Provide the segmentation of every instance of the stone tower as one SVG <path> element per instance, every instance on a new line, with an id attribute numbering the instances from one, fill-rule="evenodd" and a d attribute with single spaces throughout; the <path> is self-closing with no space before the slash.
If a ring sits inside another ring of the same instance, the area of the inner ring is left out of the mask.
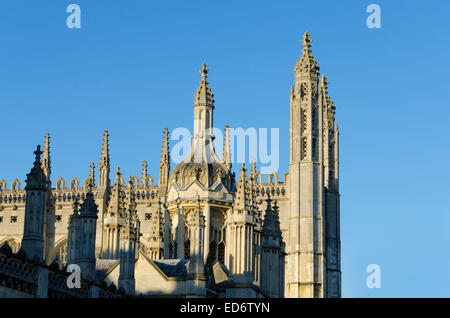
<path id="1" fill-rule="evenodd" d="M 229 260 L 225 258 L 226 237 L 225 233 L 226 229 L 225 223 L 227 211 L 232 207 L 232 195 L 233 177 L 229 169 L 229 163 L 223 163 L 216 154 L 213 143 L 214 137 L 212 133 L 214 104 L 214 96 L 207 80 L 208 71 L 204 62 L 200 71 L 201 79 L 198 87 L 194 95 L 194 127 L 190 152 L 180 164 L 174 168 L 169 176 L 165 217 L 165 258 L 187 258 L 189 253 L 188 245 L 190 242 L 185 220 L 190 211 L 197 207 L 197 196 L 200 196 L 200 204 L 205 224 L 203 250 L 204 263 L 208 266 L 218 261 L 227 264 Z"/>
<path id="2" fill-rule="evenodd" d="M 43 262 L 44 258 L 44 248 L 45 244 L 44 225 L 46 216 L 47 186 L 47 178 L 41 166 L 41 158 L 42 152 L 38 144 L 37 149 L 34 153 L 35 157 L 34 165 L 27 176 L 25 189 L 26 191 L 25 218 L 24 227 L 24 232 L 22 242 L 22 248 L 30 259 L 35 258 Z"/>
<path id="3" fill-rule="evenodd" d="M 290 151 L 289 184 L 290 197 L 288 222 L 286 290 L 286 297 L 328 297 L 327 264 L 330 260 L 328 250 L 338 255 L 339 224 L 331 219 L 338 219 L 337 203 L 331 203 L 332 207 L 328 208 L 327 191 L 324 172 L 327 168 L 333 174 L 332 183 L 337 184 L 335 177 L 337 166 L 333 154 L 332 165 L 326 158 L 330 148 L 330 139 L 325 137 L 328 133 L 328 120 L 334 119 L 334 108 L 328 98 L 324 84 L 319 85 L 319 67 L 311 52 L 311 37 L 305 32 L 303 39 L 303 48 L 302 55 L 294 68 L 295 80 L 295 86 L 291 87 L 290 102 L 291 106 L 290 123 Z M 334 186 L 329 199 L 337 202 L 338 195 L 337 190 Z M 332 154 L 336 153 L 333 147 L 338 143 L 334 141 L 335 135 L 333 131 L 332 138 Z M 340 277 L 340 270 L 335 266 L 331 272 Z M 334 130 L 334 122 L 330 129 Z"/>

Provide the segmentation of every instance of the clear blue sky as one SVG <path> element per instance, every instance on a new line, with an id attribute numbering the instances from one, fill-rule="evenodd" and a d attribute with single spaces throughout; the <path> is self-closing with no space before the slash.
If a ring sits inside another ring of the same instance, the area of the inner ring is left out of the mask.
<path id="1" fill-rule="evenodd" d="M 67 179 L 77 176 L 81 181 L 87 176 L 90 162 L 98 163 L 103 129 L 110 129 L 111 166 L 120 165 L 126 175 L 139 174 L 142 160 L 148 160 L 151 174 L 157 179 L 163 126 L 192 128 L 192 98 L 199 81 L 199 69 L 204 60 L 210 69 L 209 80 L 216 99 L 215 126 L 280 128 L 281 162 L 280 175 L 288 169 L 289 92 L 293 79 L 293 67 L 301 52 L 300 38 L 308 30 L 313 38 L 313 54 L 330 81 L 329 92 L 335 102 L 341 135 L 341 218 L 343 297 L 450 297 L 450 231 L 449 168 L 450 146 L 448 120 L 450 116 L 448 91 L 450 62 L 449 23 L 450 2 L 446 1 L 248 1 L 74 1 L 51 0 L 29 1 L 18 0 L 0 2 L 0 127 L 1 133 L 0 176 L 10 183 L 16 177 L 23 181 L 33 162 L 32 152 L 47 131 L 51 133 L 53 182 L 61 176 Z M 66 6 L 71 3 L 80 4 L 82 11 L 82 28 L 77 30 L 66 28 Z M 366 7 L 374 2 L 381 6 L 382 29 L 366 28 Z M 373 263 L 381 265 L 381 289 L 366 288 L 366 266 Z"/>

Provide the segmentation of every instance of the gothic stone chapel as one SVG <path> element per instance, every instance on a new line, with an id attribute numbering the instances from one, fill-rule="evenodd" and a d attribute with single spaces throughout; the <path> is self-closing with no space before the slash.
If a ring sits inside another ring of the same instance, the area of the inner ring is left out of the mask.
<path id="1" fill-rule="evenodd" d="M 34 163 L 22 189 L 20 179 L 15 179 L 9 187 L 3 179 L 0 183 L 0 297 L 113 297 L 118 294 L 151 297 L 240 297 L 252 298 L 275 297 L 341 297 L 339 161 L 339 132 L 335 117 L 335 106 L 328 94 L 326 76 L 319 77 L 319 66 L 312 55 L 310 34 L 304 33 L 302 54 L 294 68 L 295 83 L 290 89 L 290 167 L 281 180 L 274 171 L 265 183 L 254 162 L 247 168 L 243 163 L 236 178 L 232 170 L 229 127 L 225 128 L 224 152 L 221 159 L 216 155 L 210 130 L 213 126 L 214 96 L 207 80 L 207 67 L 203 64 L 200 83 L 195 93 L 193 106 L 195 123 L 191 151 L 182 162 L 171 169 L 168 128 L 164 128 L 158 185 L 147 171 L 147 162 L 143 162 L 141 176 L 125 177 L 118 167 L 111 171 L 109 152 L 108 131 L 104 132 L 97 179 L 92 162 L 88 178 L 82 184 L 75 176 L 72 180 L 52 179 L 51 174 L 50 137 L 46 135 L 42 151 L 37 146 Z M 71 264 L 80 265 L 82 280 L 81 288 L 66 287 L 67 268 Z"/>

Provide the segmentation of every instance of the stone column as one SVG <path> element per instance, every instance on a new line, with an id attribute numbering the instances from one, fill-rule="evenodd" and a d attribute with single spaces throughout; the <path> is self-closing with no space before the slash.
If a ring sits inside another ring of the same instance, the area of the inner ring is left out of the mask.
<path id="1" fill-rule="evenodd" d="M 205 219 L 205 225 L 204 244 L 204 251 L 203 255 L 205 264 L 207 259 L 207 258 L 209 254 L 209 249 L 211 237 L 209 236 L 211 235 L 210 230 L 211 214 L 210 207 L 209 203 L 206 203 L 203 211 Z"/>
<path id="2" fill-rule="evenodd" d="M 36 285 L 37 285 L 35 297 L 38 298 L 48 298 L 48 269 L 44 267 L 38 265 L 36 269 L 35 280 L 36 278 Z"/>

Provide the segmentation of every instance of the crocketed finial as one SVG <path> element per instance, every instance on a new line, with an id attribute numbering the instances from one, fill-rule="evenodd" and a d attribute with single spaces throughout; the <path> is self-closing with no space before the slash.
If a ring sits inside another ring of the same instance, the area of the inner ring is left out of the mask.
<path id="1" fill-rule="evenodd" d="M 206 67 L 206 63 L 204 62 L 203 61 L 202 68 L 200 71 L 200 72 L 202 76 L 202 78 L 206 79 L 207 75 L 207 74 L 209 71 Z"/>
<path id="2" fill-rule="evenodd" d="M 303 40 L 301 42 L 303 43 L 303 47 L 304 51 L 308 52 L 309 54 L 311 51 L 311 44 L 312 40 L 309 33 L 307 32 L 305 32 L 303 36 Z"/>

